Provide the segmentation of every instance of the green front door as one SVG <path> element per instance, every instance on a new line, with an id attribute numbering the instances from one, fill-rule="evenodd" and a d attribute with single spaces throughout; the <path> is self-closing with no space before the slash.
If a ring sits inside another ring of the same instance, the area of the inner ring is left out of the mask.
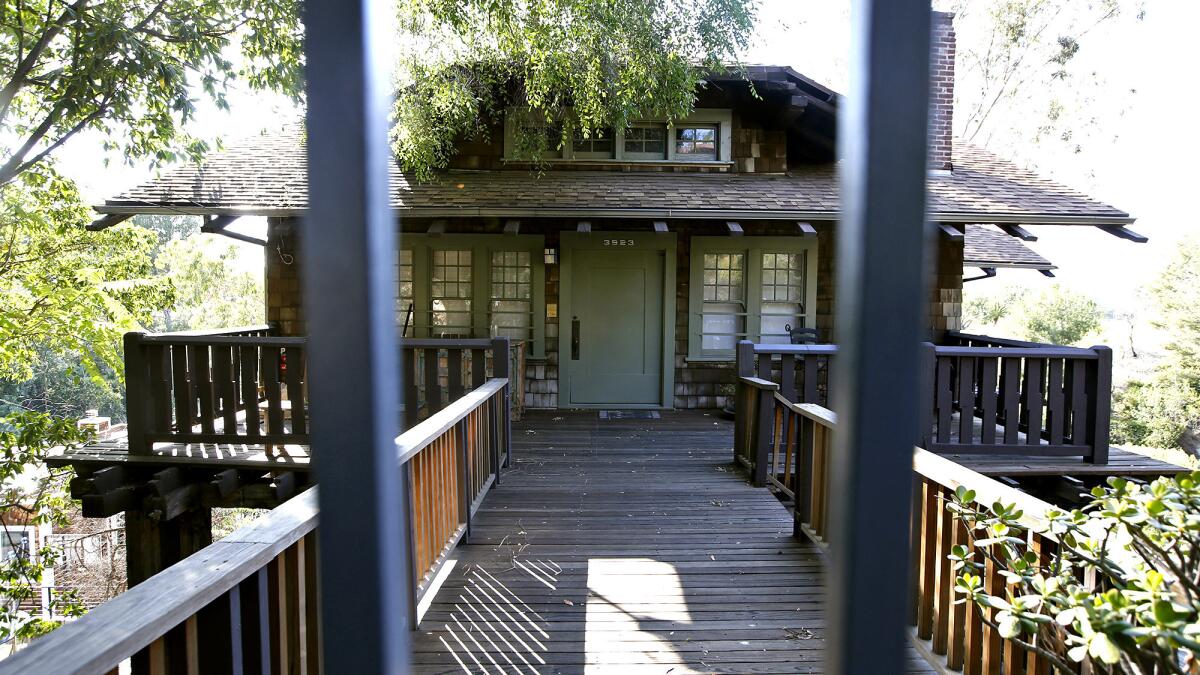
<path id="1" fill-rule="evenodd" d="M 576 406 L 661 405 L 663 384 L 664 249 L 615 248 L 606 249 L 578 249 L 573 252 L 570 274 L 570 315 L 562 317 L 570 347 L 566 355 L 569 378 L 568 405 Z"/>

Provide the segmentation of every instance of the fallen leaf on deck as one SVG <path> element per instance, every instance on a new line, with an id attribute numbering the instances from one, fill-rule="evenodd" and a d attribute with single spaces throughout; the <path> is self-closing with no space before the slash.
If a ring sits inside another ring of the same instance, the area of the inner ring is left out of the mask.
<path id="1" fill-rule="evenodd" d="M 574 606 L 575 604 L 572 600 L 568 599 L 564 599 L 563 602 L 566 605 L 570 606 Z"/>

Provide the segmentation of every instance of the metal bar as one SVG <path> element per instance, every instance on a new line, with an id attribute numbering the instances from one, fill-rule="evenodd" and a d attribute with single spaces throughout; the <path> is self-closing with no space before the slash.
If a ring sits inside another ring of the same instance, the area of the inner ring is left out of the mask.
<path id="1" fill-rule="evenodd" d="M 414 591 L 403 571 L 408 563 L 409 494 L 395 463 L 399 390 L 392 267 L 397 246 L 395 216 L 388 207 L 389 152 L 386 121 L 391 92 L 386 45 L 394 39 L 391 4 L 379 0 L 311 0 L 304 4 L 307 69 L 307 134 L 310 210 L 302 223 L 306 255 L 300 258 L 310 337 L 309 352 L 313 468 L 322 487 L 319 500 L 322 521 L 337 525 L 322 531 L 319 541 L 320 575 L 323 588 L 321 609 L 323 642 L 337 648 L 324 651 L 324 673 L 395 673 L 409 670 L 411 616 L 402 609 L 411 606 Z"/>
<path id="2" fill-rule="evenodd" d="M 912 441 L 918 437 L 918 364 L 927 280 L 925 262 L 932 232 L 926 219 L 927 129 L 929 97 L 930 13 L 928 2 L 917 0 L 861 0 L 852 5 L 851 86 L 839 124 L 844 216 L 838 227 L 838 302 L 836 323 L 840 338 L 833 409 L 840 415 L 831 462 L 832 540 L 827 591 L 829 637 L 826 655 L 828 673 L 891 673 L 904 671 L 909 593 L 909 542 Z"/>

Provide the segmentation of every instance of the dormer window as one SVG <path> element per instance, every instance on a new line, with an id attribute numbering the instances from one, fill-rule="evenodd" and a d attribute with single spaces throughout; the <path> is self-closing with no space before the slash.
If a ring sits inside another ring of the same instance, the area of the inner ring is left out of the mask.
<path id="1" fill-rule="evenodd" d="M 719 125 L 688 125 L 675 127 L 675 156 L 678 161 L 717 161 L 719 157 Z"/>
<path id="2" fill-rule="evenodd" d="M 728 109 L 695 109 L 687 118 L 669 122 L 662 120 L 639 120 L 622 129 L 598 129 L 586 135 L 579 129 L 565 130 L 561 124 L 544 124 L 531 119 L 530 113 L 514 110 L 505 118 L 505 158 L 514 161 L 529 161 L 529 141 L 540 142 L 539 135 L 544 139 L 546 149 L 539 158 L 550 162 L 589 163 L 619 163 L 700 164 L 728 166 L 732 163 L 732 111 Z"/>

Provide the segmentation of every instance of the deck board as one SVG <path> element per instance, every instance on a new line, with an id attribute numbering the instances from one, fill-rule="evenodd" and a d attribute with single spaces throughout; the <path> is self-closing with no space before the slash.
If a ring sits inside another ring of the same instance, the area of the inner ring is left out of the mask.
<path id="1" fill-rule="evenodd" d="M 414 672 L 641 673 L 820 673 L 824 634 L 823 554 L 813 545 L 792 539 L 789 513 L 767 490 L 753 488 L 731 468 L 731 425 L 714 415 L 666 412 L 660 420 L 600 420 L 596 413 L 535 413 L 514 427 L 514 464 L 478 510 L 469 542 L 457 548 L 447 579 L 434 595 L 416 635 Z M 933 672 L 912 648 L 907 660 L 912 672 Z"/>

